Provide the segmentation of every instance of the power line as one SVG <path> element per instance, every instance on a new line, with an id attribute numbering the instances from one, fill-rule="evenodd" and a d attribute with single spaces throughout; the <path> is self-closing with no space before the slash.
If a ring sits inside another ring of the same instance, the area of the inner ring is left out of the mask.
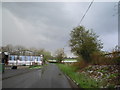
<path id="1" fill-rule="evenodd" d="M 78 25 L 79 26 L 86 15 L 88 11 L 92 5 L 94 1 L 95 0 L 92 0 L 92 1 L 88 7 L 86 11 L 80 21 Z M 65 52 L 72 51 L 70 50 L 66 50 L 68 51 L 63 51 Z M 65 45 L 64 48 L 68 46 L 66 45 Z"/>
<path id="2" fill-rule="evenodd" d="M 92 5 L 94 1 L 95 0 L 92 0 L 92 1 L 88 7 L 86 11 L 80 21 L 78 25 L 79 26 L 83 20 L 86 15 L 88 11 Z"/>

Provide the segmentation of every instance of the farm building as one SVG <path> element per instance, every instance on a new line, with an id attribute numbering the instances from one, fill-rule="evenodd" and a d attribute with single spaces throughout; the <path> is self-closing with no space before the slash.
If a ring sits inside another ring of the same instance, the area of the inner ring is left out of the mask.
<path id="1" fill-rule="evenodd" d="M 42 58 L 39 56 L 21 56 L 13 55 L 9 55 L 9 59 L 8 64 L 11 65 L 34 65 L 32 64 L 42 65 Z"/>
<path id="2" fill-rule="evenodd" d="M 1 53 L 3 52 L 0 53 L 1 57 L 1 63 L 4 63 L 6 65 L 34 65 L 34 64 L 38 65 L 42 65 L 43 57 L 39 56 L 24 56 L 12 55 L 8 54 L 10 53 L 5 52 Z"/>

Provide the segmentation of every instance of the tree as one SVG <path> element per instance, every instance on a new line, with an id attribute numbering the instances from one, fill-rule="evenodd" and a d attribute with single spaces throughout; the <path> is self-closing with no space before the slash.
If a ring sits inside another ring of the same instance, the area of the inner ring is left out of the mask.
<path id="1" fill-rule="evenodd" d="M 89 62 L 91 59 L 90 55 L 94 52 L 101 51 L 99 50 L 103 48 L 102 44 L 103 45 L 99 39 L 98 41 L 98 36 L 93 32 L 89 30 L 85 29 L 85 27 L 81 26 L 79 26 L 75 28 L 71 31 L 70 35 L 71 37 L 72 38 L 68 41 L 70 41 L 69 46 L 70 44 L 71 50 L 72 52 L 79 57 L 81 57 L 87 62 Z"/>
<path id="2" fill-rule="evenodd" d="M 51 52 L 47 51 L 43 49 L 42 48 L 41 53 L 44 57 L 43 56 L 44 60 L 45 61 L 46 61 L 50 59 L 51 57 Z"/>
<path id="3" fill-rule="evenodd" d="M 2 46 L 2 50 L 3 52 L 7 52 L 11 53 L 13 50 L 13 46 L 10 44 L 7 45 L 3 47 Z"/>
<path id="4" fill-rule="evenodd" d="M 50 52 L 48 51 L 47 51 L 43 52 L 43 54 L 44 58 L 43 56 L 44 60 L 45 61 L 46 61 L 50 59 L 52 58 L 50 57 L 52 57 Z"/>
<path id="5" fill-rule="evenodd" d="M 44 49 L 38 49 L 36 53 L 38 55 L 43 55 L 43 63 L 46 63 L 44 62 L 48 60 L 51 59 L 52 55 L 51 57 L 51 52 L 47 51 Z"/>
<path id="6" fill-rule="evenodd" d="M 0 52 L 2 52 L 2 47 L 0 47 Z"/>
<path id="7" fill-rule="evenodd" d="M 55 53 L 55 56 L 58 62 L 61 63 L 61 61 L 65 58 L 63 57 L 67 57 L 66 56 L 64 52 L 64 49 L 57 49 Z"/>

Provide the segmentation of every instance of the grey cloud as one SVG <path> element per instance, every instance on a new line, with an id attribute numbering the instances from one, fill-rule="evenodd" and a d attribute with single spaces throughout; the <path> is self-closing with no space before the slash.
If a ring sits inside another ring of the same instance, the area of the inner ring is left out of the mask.
<path id="1" fill-rule="evenodd" d="M 43 2 L 35 3 L 25 3 L 27 2 L 19 3 L 5 3 L 4 1 L 3 6 L 3 44 L 21 44 L 30 47 L 44 48 L 49 50 L 53 50 L 53 51 L 58 48 L 63 48 L 65 44 L 66 45 L 68 41 L 70 36 L 69 35 L 70 31 L 77 25 L 88 6 L 89 5 L 88 1 L 87 3 L 78 2 L 80 3 L 41 3 Z M 102 37 L 99 37 L 103 40 L 104 44 L 104 50 L 108 50 L 116 44 L 117 44 L 116 33 L 117 35 L 117 24 L 116 19 L 117 21 L 117 16 L 112 16 L 114 13 L 114 5 L 117 3 L 94 3 L 90 9 L 86 16 L 83 20 L 82 24 L 86 27 L 90 29 L 93 28 L 94 32 L 95 32 Z M 108 41 L 108 37 L 109 38 L 112 37 L 115 39 L 114 42 Z M 66 48 L 71 49 L 68 46 Z M 69 54 L 70 56 L 70 52 L 66 52 Z M 112 43 L 111 44 L 111 45 L 108 44 Z"/>
<path id="2" fill-rule="evenodd" d="M 0 46 L 2 46 L 2 3 L 0 1 Z"/>
<path id="3" fill-rule="evenodd" d="M 83 22 L 83 26 L 85 24 L 86 26 L 90 28 L 92 25 L 92 27 L 96 32 L 101 34 L 104 33 L 110 33 L 118 31 L 117 26 L 118 28 L 117 15 L 115 16 L 113 16 L 115 12 L 114 9 L 114 5 L 115 7 L 116 2 L 107 2 L 101 3 L 95 2 L 97 3 L 94 3 L 87 15 Z M 87 22 L 89 23 L 86 23 Z"/>

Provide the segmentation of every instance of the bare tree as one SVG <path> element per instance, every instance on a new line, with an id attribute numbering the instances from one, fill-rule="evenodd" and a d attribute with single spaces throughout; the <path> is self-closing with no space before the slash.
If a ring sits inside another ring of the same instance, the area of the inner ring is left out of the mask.
<path id="1" fill-rule="evenodd" d="M 10 53 L 13 52 L 13 46 L 10 44 L 7 45 L 2 47 L 1 48 L 3 52 L 8 52 Z"/>

